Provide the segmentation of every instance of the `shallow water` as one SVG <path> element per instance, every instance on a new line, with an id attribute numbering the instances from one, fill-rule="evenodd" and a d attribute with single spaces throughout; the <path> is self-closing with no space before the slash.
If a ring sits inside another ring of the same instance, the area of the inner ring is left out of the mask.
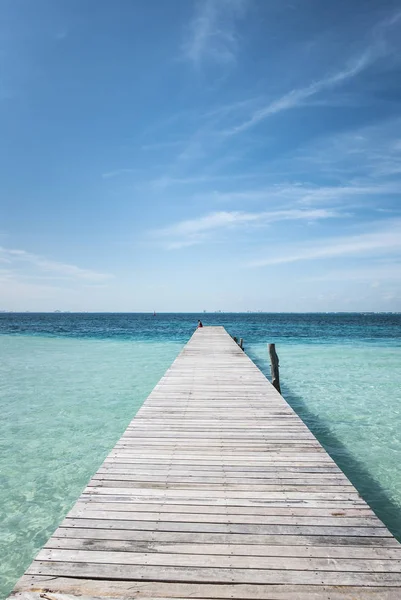
<path id="1" fill-rule="evenodd" d="M 193 331 L 198 315 L 63 315 L 0 315 L 0 511 L 0 597 L 4 597 L 61 520 L 154 386 L 169 366 Z M 224 324 L 229 332 L 245 339 L 246 350 L 264 372 L 268 374 L 267 342 L 275 340 L 280 360 L 283 395 L 297 411 L 393 532 L 401 536 L 401 426 L 401 315 L 203 315 L 204 324 Z"/>
<path id="2" fill-rule="evenodd" d="M 176 342 L 143 342 L 139 344 L 124 341 L 47 338 L 23 336 L 0 336 L 0 401 L 1 411 L 0 434 L 0 597 L 4 597 L 67 512 L 120 436 L 144 400 L 174 359 L 182 345 Z"/>

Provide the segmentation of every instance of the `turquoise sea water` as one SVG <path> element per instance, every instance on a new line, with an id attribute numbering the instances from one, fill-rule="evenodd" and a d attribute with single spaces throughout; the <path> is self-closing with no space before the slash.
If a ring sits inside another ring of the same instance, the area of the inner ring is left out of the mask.
<path id="1" fill-rule="evenodd" d="M 198 315 L 148 315 L 0 314 L 0 596 L 4 598 L 68 510 L 149 393 L 193 332 Z M 276 342 L 280 360 L 283 395 L 305 421 L 390 529 L 401 538 L 401 315 L 252 315 L 212 314 L 202 316 L 204 324 L 222 324 L 232 334 L 245 339 L 246 351 L 265 373 L 269 374 L 266 342 Z"/>

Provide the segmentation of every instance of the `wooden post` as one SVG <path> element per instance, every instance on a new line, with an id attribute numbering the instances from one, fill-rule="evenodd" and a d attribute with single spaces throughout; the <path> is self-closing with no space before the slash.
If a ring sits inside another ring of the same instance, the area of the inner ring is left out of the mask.
<path id="1" fill-rule="evenodd" d="M 243 349 L 244 351 L 243 344 L 243 338 L 240 338 L 239 345 L 242 351 Z"/>
<path id="2" fill-rule="evenodd" d="M 238 340 L 237 337 L 233 336 L 233 340 L 236 341 L 234 342 L 238 344 Z"/>
<path id="3" fill-rule="evenodd" d="M 268 346 L 271 365 L 272 384 L 281 395 L 280 383 L 279 378 L 279 359 L 275 349 L 275 344 L 271 342 Z"/>

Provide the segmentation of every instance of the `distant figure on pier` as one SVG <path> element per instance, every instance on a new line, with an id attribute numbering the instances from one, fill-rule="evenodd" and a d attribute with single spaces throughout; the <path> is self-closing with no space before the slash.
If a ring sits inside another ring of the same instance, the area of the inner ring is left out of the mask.
<path id="1" fill-rule="evenodd" d="M 200 328 L 204 326 L 203 325 L 201 321 L 199 319 L 198 321 L 198 326 L 196 327 Z"/>

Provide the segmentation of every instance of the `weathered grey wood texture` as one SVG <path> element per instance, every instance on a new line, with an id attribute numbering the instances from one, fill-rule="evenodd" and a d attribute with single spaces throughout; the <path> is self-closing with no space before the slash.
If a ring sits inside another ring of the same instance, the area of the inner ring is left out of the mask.
<path id="1" fill-rule="evenodd" d="M 205 327 L 197 331 L 152 393 L 82 494 L 76 504 L 17 584 L 13 595 L 23 600 L 69 600 L 76 595 L 85 598 L 164 598 L 296 600 L 337 600 L 352 599 L 399 600 L 401 596 L 401 548 L 296 414 L 222 327 Z"/>

